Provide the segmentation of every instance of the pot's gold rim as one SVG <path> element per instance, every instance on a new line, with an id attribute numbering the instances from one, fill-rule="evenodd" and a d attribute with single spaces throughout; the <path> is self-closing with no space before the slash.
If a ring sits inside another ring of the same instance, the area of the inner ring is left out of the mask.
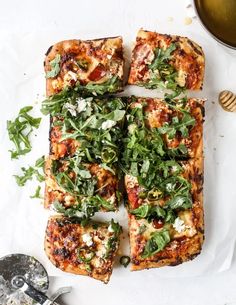
<path id="1" fill-rule="evenodd" d="M 195 12 L 197 16 L 200 21 L 200 23 L 203 27 L 216 41 L 225 46 L 231 49 L 236 50 L 236 46 L 233 46 L 225 42 L 220 39 L 210 31 L 210 30 L 206 25 L 201 18 L 201 16 L 200 16 L 196 2 L 198 0 L 193 0 L 194 8 Z"/>

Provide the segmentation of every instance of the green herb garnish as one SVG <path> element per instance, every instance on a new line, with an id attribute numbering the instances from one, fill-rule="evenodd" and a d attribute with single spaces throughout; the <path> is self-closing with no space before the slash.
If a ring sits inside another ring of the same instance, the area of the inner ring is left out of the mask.
<path id="1" fill-rule="evenodd" d="M 27 106 L 23 108 L 22 108 L 19 113 L 17 117 L 14 121 L 7 121 L 7 128 L 10 141 L 12 141 L 13 142 L 15 146 L 15 150 L 10 150 L 12 159 L 18 159 L 19 156 L 24 155 L 31 151 L 30 135 L 34 129 L 38 129 L 39 126 L 41 121 L 41 118 L 35 118 L 28 114 L 33 108 L 32 106 Z"/>
<path id="2" fill-rule="evenodd" d="M 77 255 L 79 260 L 84 263 L 90 263 L 94 256 L 95 256 L 95 252 L 87 249 L 88 248 L 86 248 L 81 247 L 77 249 Z"/>
<path id="3" fill-rule="evenodd" d="M 144 250 L 141 256 L 142 258 L 146 258 L 151 256 L 159 252 L 164 249 L 166 245 L 170 242 L 170 238 L 169 231 L 165 228 L 160 231 L 159 231 L 152 233 L 151 232 L 151 237 L 147 242 L 145 246 Z"/>
<path id="4" fill-rule="evenodd" d="M 46 73 L 46 78 L 53 78 L 57 76 L 59 74 L 60 70 L 60 64 L 61 58 L 60 54 L 57 54 L 55 58 L 54 59 L 50 61 L 51 70 Z"/>
<path id="5" fill-rule="evenodd" d="M 40 193 L 41 190 L 41 186 L 40 185 L 38 186 L 37 187 L 34 194 L 31 196 L 29 197 L 32 199 L 42 199 L 43 198 Z"/>
<path id="6" fill-rule="evenodd" d="M 18 185 L 20 186 L 24 186 L 28 180 L 32 180 L 34 176 L 37 180 L 37 181 L 42 182 L 45 180 L 44 169 L 44 156 L 42 156 L 42 157 L 36 160 L 34 167 L 32 166 L 27 167 L 29 168 L 22 167 L 21 169 L 23 173 L 23 175 L 14 175 L 15 178 Z"/>

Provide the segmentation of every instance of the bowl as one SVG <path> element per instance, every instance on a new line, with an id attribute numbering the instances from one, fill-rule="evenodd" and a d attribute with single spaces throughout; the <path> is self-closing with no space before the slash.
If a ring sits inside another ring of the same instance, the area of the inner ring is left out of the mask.
<path id="1" fill-rule="evenodd" d="M 203 26 L 217 41 L 230 48 L 236 49 L 236 0 L 195 0 L 193 1 L 195 8 L 195 10 Z"/>

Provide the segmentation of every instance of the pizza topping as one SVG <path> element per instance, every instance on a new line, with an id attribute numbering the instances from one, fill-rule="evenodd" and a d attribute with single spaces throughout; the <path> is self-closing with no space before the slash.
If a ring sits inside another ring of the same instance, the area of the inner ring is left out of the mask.
<path id="1" fill-rule="evenodd" d="M 129 256 L 122 256 L 120 259 L 120 264 L 124 266 L 125 268 L 129 265 L 130 261 L 131 261 Z"/>
<path id="2" fill-rule="evenodd" d="M 98 64 L 100 65 L 97 65 L 95 69 L 90 73 L 88 77 L 89 79 L 89 80 L 93 81 L 97 81 L 104 77 L 106 74 L 107 73 L 105 68 L 102 64 Z"/>
<path id="3" fill-rule="evenodd" d="M 180 233 L 185 230 L 186 227 L 183 220 L 178 217 L 175 219 L 175 222 L 173 224 L 174 229 L 179 233 Z"/>
<path id="4" fill-rule="evenodd" d="M 108 121 L 104 121 L 101 126 L 101 130 L 102 129 L 104 130 L 109 129 L 116 125 L 116 121 L 110 120 L 106 120 Z"/>
<path id="5" fill-rule="evenodd" d="M 151 233 L 151 237 L 147 242 L 143 251 L 141 255 L 142 258 L 146 258 L 152 256 L 157 253 L 164 249 L 166 245 L 170 242 L 170 238 L 169 231 L 165 228 L 160 231 L 158 231 Z"/>
<path id="6" fill-rule="evenodd" d="M 57 54 L 54 59 L 50 61 L 51 70 L 46 73 L 46 78 L 53 78 L 57 76 L 59 74 L 60 70 L 60 64 L 61 58 L 60 54 Z"/>
<path id="7" fill-rule="evenodd" d="M 83 242 L 89 247 L 93 245 L 93 240 L 90 234 L 88 233 L 84 234 L 83 233 L 82 238 Z"/>

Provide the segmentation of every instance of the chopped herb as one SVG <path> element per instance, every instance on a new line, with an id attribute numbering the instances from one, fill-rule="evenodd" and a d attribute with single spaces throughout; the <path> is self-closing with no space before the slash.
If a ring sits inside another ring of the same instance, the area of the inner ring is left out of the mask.
<path id="1" fill-rule="evenodd" d="M 60 70 L 60 64 L 61 58 L 60 54 L 57 54 L 55 58 L 54 59 L 50 61 L 51 70 L 46 73 L 46 78 L 53 78 L 57 76 L 59 74 Z"/>
<path id="2" fill-rule="evenodd" d="M 151 256 L 159 252 L 164 249 L 166 245 L 170 242 L 170 238 L 169 231 L 165 228 L 160 231 L 155 232 L 151 233 L 151 237 L 147 242 L 145 246 L 144 250 L 141 256 L 143 257 L 141 258 L 146 258 Z"/>
<path id="3" fill-rule="evenodd" d="M 184 112 L 182 117 L 181 119 L 177 116 L 173 117 L 171 123 L 166 122 L 162 127 L 158 128 L 158 130 L 160 133 L 161 134 L 167 134 L 169 139 L 173 139 L 175 137 L 176 133 L 176 132 L 180 132 L 183 138 L 187 138 L 189 134 L 188 126 L 189 127 L 193 127 L 195 124 L 195 120 L 189 113 L 185 112 Z"/>
<path id="4" fill-rule="evenodd" d="M 117 248 L 118 246 L 120 233 L 122 232 L 122 229 L 119 223 L 115 223 L 113 219 L 112 219 L 109 226 L 110 226 L 112 230 L 113 236 L 109 237 L 108 241 L 107 242 L 105 248 L 106 246 L 106 252 L 104 256 L 106 259 L 110 257 L 114 252 Z"/>
<path id="5" fill-rule="evenodd" d="M 35 198 L 36 199 L 42 199 L 42 197 L 40 193 L 41 189 L 41 186 L 37 186 L 36 191 L 35 189 L 35 194 L 29 197 L 33 199 Z"/>
<path id="6" fill-rule="evenodd" d="M 18 159 L 19 156 L 24 155 L 31 151 L 31 145 L 29 137 L 33 130 L 38 128 L 40 124 L 41 120 L 41 118 L 35 118 L 28 114 L 28 112 L 32 110 L 34 108 L 31 106 L 27 106 L 23 108 L 22 108 L 19 113 L 17 117 L 14 121 L 7 121 L 7 128 L 10 141 L 12 141 L 13 142 L 15 146 L 15 150 L 10 150 L 12 159 Z"/>
<path id="7" fill-rule="evenodd" d="M 91 262 L 91 261 L 95 255 L 95 252 L 87 249 L 88 248 L 85 248 L 81 247 L 77 249 L 77 255 L 80 261 L 84 263 L 88 263 Z"/>
<path id="8" fill-rule="evenodd" d="M 130 261 L 131 261 L 129 256 L 122 256 L 120 259 L 120 264 L 124 266 L 125 268 L 129 265 Z"/>
<path id="9" fill-rule="evenodd" d="M 44 169 L 43 171 L 44 165 L 44 156 L 43 156 L 36 160 L 35 165 L 34 167 L 30 166 L 28 168 L 22 167 L 21 169 L 23 173 L 23 175 L 14 175 L 15 178 L 18 185 L 20 186 L 24 186 L 28 180 L 32 180 L 34 176 L 37 180 L 37 181 L 42 182 L 45 180 Z"/>
<path id="10" fill-rule="evenodd" d="M 84 59 L 80 59 L 76 60 L 76 62 L 79 67 L 80 68 L 85 71 L 87 71 L 89 66 L 89 62 Z"/>

